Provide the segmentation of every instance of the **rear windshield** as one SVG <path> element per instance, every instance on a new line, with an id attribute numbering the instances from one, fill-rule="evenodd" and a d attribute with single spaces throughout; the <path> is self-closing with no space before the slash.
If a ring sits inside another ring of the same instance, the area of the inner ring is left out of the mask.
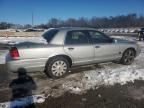
<path id="1" fill-rule="evenodd" d="M 52 29 L 50 30 L 49 30 L 42 35 L 44 38 L 44 40 L 45 38 L 48 43 L 49 43 L 58 32 L 58 30 L 56 29 Z"/>

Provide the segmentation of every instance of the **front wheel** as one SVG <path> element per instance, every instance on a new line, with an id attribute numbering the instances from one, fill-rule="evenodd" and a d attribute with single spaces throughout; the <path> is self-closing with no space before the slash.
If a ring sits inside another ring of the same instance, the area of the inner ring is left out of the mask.
<path id="1" fill-rule="evenodd" d="M 55 57 L 53 58 L 47 63 L 46 68 L 46 73 L 51 77 L 55 79 L 60 78 L 66 75 L 68 72 L 70 65 L 69 67 L 69 62 L 67 61 L 68 60 L 63 57 Z"/>
<path id="2" fill-rule="evenodd" d="M 129 65 L 134 61 L 135 55 L 135 51 L 131 49 L 129 49 L 124 52 L 120 62 L 125 65 Z"/>

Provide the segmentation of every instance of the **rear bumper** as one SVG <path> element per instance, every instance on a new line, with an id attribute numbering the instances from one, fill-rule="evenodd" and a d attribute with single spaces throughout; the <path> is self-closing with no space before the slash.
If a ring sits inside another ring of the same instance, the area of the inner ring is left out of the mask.
<path id="1" fill-rule="evenodd" d="M 12 72 L 16 72 L 20 69 L 22 68 L 26 70 L 28 72 L 33 72 L 44 71 L 45 66 L 46 62 L 46 60 L 44 59 L 27 59 L 23 60 L 13 60 L 9 61 L 6 63 L 7 69 L 8 71 Z"/>

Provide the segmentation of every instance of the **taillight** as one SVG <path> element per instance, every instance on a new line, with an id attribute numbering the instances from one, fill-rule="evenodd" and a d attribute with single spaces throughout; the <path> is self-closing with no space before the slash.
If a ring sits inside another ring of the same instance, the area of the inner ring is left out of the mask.
<path id="1" fill-rule="evenodd" d="M 12 47 L 10 50 L 10 55 L 13 59 L 17 59 L 19 57 L 19 53 L 16 47 Z"/>

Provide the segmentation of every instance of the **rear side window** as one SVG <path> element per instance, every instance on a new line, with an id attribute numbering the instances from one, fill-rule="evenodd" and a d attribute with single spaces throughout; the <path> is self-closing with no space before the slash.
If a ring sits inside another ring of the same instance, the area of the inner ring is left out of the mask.
<path id="1" fill-rule="evenodd" d="M 58 32 L 58 30 L 56 29 L 52 29 L 46 32 L 42 35 L 44 38 L 44 40 L 45 38 L 48 43 L 49 43 Z"/>
<path id="2" fill-rule="evenodd" d="M 90 39 L 92 42 L 93 43 L 109 43 L 110 42 L 110 38 L 104 34 L 100 32 L 96 31 L 88 31 L 90 38 Z"/>
<path id="3" fill-rule="evenodd" d="M 65 40 L 65 44 L 71 45 L 78 44 L 88 44 L 89 42 L 87 37 L 84 31 L 72 31 L 68 32 Z"/>

